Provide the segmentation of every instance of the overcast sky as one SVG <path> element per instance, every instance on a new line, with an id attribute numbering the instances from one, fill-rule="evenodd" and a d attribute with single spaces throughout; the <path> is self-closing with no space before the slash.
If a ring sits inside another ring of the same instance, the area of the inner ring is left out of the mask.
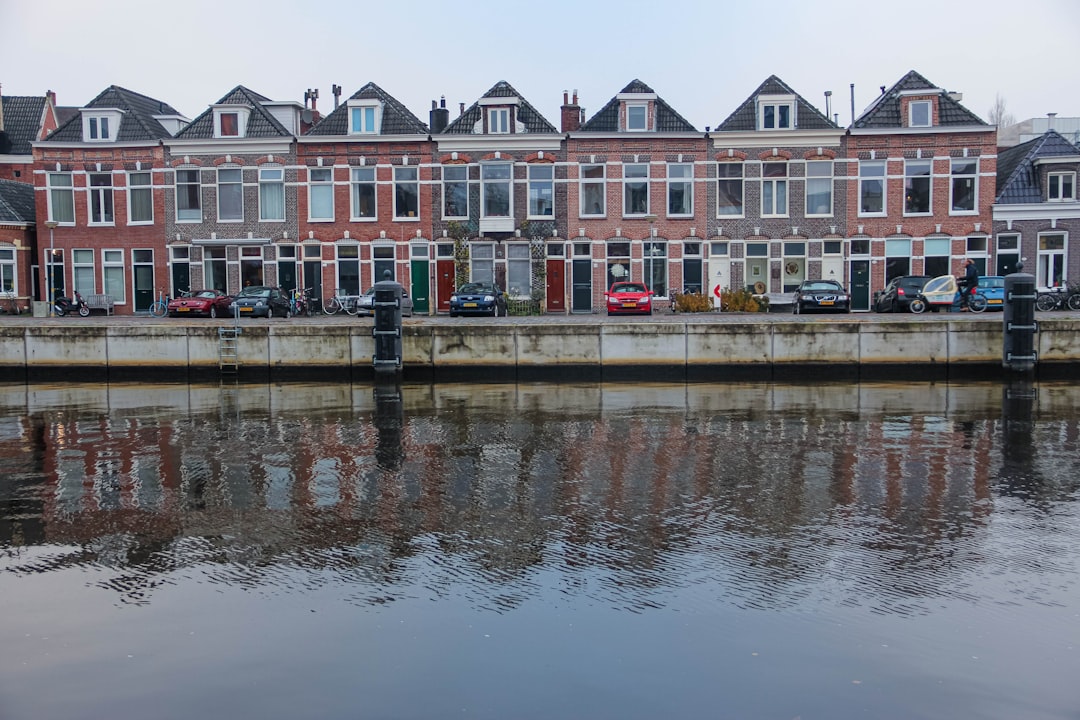
<path id="1" fill-rule="evenodd" d="M 400 0 L 395 2 L 248 0 L 188 0 L 168 4 L 154 0 L 0 0 L 0 83 L 4 95 L 41 95 L 53 89 L 60 105 L 81 106 L 113 83 L 168 103 L 192 119 L 238 84 L 274 99 L 303 102 L 305 88 L 319 89 L 318 108 L 325 113 L 333 108 L 332 84 L 342 86 L 342 101 L 372 80 L 428 123 L 431 101 L 445 95 L 453 119 L 461 102 L 469 106 L 497 82 L 505 79 L 558 129 L 563 90 L 576 90 L 589 118 L 634 78 L 646 83 L 699 130 L 718 125 L 770 75 L 775 74 L 824 112 L 826 90 L 832 90 L 832 109 L 843 127 L 851 122 L 851 84 L 858 115 L 880 91 L 914 68 L 937 86 L 963 93 L 963 105 L 985 119 L 997 93 L 1018 121 L 1055 112 L 1062 117 L 1080 117 L 1080 66 L 1076 61 L 1080 24 L 1078 0 L 970 1 L 775 0 L 771 2 L 551 0 L 537 2 Z"/>

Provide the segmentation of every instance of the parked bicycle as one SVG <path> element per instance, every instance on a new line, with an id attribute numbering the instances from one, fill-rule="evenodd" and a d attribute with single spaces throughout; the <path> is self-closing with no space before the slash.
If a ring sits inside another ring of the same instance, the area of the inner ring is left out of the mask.
<path id="1" fill-rule="evenodd" d="M 21 314 L 22 310 L 17 301 L 15 293 L 12 289 L 8 291 L 5 291 L 0 295 L 3 299 L 3 303 L 0 303 L 0 313 L 7 314 L 17 315 Z"/>
<path id="2" fill-rule="evenodd" d="M 150 305 L 149 310 L 150 314 L 155 317 L 164 317 L 167 313 L 167 300 L 163 291 L 159 291 L 158 298 Z"/>
<path id="3" fill-rule="evenodd" d="M 359 296 L 351 295 L 344 295 L 335 293 L 330 299 L 323 303 L 323 312 L 328 315 L 333 315 L 342 312 L 351 315 L 356 315 L 358 311 L 357 302 Z"/>
<path id="4" fill-rule="evenodd" d="M 1057 287 L 1038 292 L 1036 302 L 1036 308 L 1041 311 L 1063 310 L 1067 308 L 1071 310 L 1080 310 L 1080 286 L 1071 284 L 1064 287 Z"/>

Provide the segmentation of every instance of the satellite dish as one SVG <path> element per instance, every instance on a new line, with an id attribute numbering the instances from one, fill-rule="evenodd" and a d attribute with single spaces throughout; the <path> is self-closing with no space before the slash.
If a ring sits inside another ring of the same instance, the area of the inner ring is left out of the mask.
<path id="1" fill-rule="evenodd" d="M 301 113 L 301 118 L 304 123 L 309 124 L 313 121 L 313 112 L 309 109 L 305 108 Z"/>

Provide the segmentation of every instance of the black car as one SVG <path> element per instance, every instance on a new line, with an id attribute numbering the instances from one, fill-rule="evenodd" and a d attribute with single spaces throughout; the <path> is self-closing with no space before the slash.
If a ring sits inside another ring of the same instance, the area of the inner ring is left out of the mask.
<path id="1" fill-rule="evenodd" d="M 291 306 L 287 295 L 278 288 L 265 286 L 248 286 L 236 295 L 233 302 L 230 306 L 230 312 L 235 315 L 238 311 L 239 316 L 262 317 L 272 318 L 276 317 L 291 318 Z"/>
<path id="2" fill-rule="evenodd" d="M 793 300 L 793 314 L 799 314 L 813 312 L 834 312 L 849 313 L 851 308 L 850 296 L 839 282 L 831 280 L 807 280 L 802 282 L 796 291 Z"/>
<path id="3" fill-rule="evenodd" d="M 873 307 L 874 311 L 881 313 L 890 312 L 910 312 L 910 301 L 922 291 L 923 287 L 931 278 L 931 276 L 907 275 L 893 278 L 884 289 L 875 293 Z"/>
<path id="4" fill-rule="evenodd" d="M 453 293 L 450 298 L 450 317 L 469 314 L 490 315 L 494 317 L 504 316 L 508 313 L 505 293 L 496 284 L 484 282 L 472 282 L 464 284 Z"/>

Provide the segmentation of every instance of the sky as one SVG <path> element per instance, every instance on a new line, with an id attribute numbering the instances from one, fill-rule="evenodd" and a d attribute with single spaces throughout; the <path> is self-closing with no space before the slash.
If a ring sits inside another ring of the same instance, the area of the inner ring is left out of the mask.
<path id="1" fill-rule="evenodd" d="M 41 95 L 53 89 L 59 105 L 82 106 L 112 84 L 164 101 L 192 120 L 239 84 L 274 100 L 304 102 L 305 89 L 319 89 L 318 108 L 325 115 L 334 107 L 332 85 L 342 86 L 342 101 L 373 81 L 427 123 L 432 101 L 445 96 L 451 119 L 503 79 L 559 129 L 563 91 L 575 91 L 588 119 L 635 78 L 642 81 L 699 130 L 720 125 L 769 75 L 776 75 L 824 113 L 826 91 L 832 91 L 831 109 L 842 127 L 851 124 L 852 84 L 857 115 L 911 69 L 940 87 L 963 94 L 962 104 L 985 120 L 998 95 L 1017 121 L 1054 112 L 1060 117 L 1080 117 L 1080 65 L 1076 61 L 1080 8 L 1078 0 L 1030 0 L 1020 1 L 906 0 L 902 3 L 840 0 L 776 0 L 772 2 L 555 0 L 530 3 L 478 0 L 457 3 L 433 0 L 288 2 L 281 0 L 185 0 L 176 4 L 151 0 L 0 0 L 0 84 L 4 95 Z"/>

